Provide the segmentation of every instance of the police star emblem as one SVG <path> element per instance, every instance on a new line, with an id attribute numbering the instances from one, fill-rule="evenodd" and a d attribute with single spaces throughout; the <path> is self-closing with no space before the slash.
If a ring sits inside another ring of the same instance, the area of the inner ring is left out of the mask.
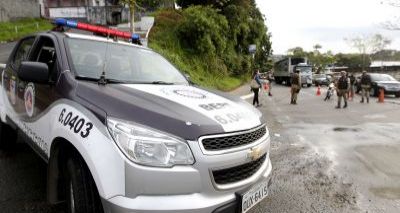
<path id="1" fill-rule="evenodd" d="M 248 156 L 252 161 L 259 159 L 262 155 L 263 154 L 262 152 L 262 148 L 260 147 L 255 147 L 251 149 Z"/>

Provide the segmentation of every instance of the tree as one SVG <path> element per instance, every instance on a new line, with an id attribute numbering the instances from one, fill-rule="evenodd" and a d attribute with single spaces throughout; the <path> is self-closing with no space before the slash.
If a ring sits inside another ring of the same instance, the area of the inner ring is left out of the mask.
<path id="1" fill-rule="evenodd" d="M 205 6 L 212 6 L 216 8 L 221 8 L 228 4 L 232 0 L 176 0 L 177 5 L 183 8 L 187 8 L 190 6 L 194 6 L 198 5 Z"/>
<path id="2" fill-rule="evenodd" d="M 118 0 L 120 4 L 127 5 L 128 5 L 130 13 L 130 32 L 133 33 L 135 32 L 134 24 L 135 20 L 135 10 L 138 9 L 145 11 L 147 7 L 147 9 L 154 9 L 158 7 L 159 7 L 160 4 L 164 3 L 165 0 Z"/>
<path id="3" fill-rule="evenodd" d="M 135 32 L 134 25 L 135 17 L 134 19 L 135 8 L 137 5 L 137 0 L 120 0 L 121 5 L 122 4 L 124 4 L 128 5 L 130 14 L 130 32 L 133 33 Z"/>
<path id="4" fill-rule="evenodd" d="M 361 54 L 344 54 L 340 53 L 336 55 L 335 54 L 336 61 L 335 65 L 338 66 L 345 66 L 351 68 L 362 68 L 362 69 L 367 66 L 370 66 L 371 62 L 370 58 L 369 57 L 363 58 L 359 55 Z"/>
<path id="5" fill-rule="evenodd" d="M 367 35 L 359 36 L 350 39 L 346 38 L 345 39 L 351 47 L 357 49 L 362 59 L 362 69 L 364 69 L 367 61 L 366 60 L 367 56 L 368 57 L 370 61 L 370 54 L 372 54 L 382 50 L 391 43 L 391 40 L 382 36 L 381 34 L 374 34 L 376 35 L 372 35 L 366 36 Z"/>
<path id="6" fill-rule="evenodd" d="M 315 44 L 313 47 L 315 52 L 319 52 L 319 48 L 320 49 L 323 47 L 319 44 Z"/>
<path id="7" fill-rule="evenodd" d="M 287 54 L 288 56 L 299 57 L 305 57 L 307 56 L 307 52 L 304 51 L 302 47 L 295 47 L 287 50 Z"/>

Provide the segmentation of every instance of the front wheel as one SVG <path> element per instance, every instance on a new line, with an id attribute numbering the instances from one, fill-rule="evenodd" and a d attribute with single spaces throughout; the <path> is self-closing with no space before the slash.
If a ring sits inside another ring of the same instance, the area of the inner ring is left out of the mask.
<path id="1" fill-rule="evenodd" d="M 67 211 L 69 213 L 102 213 L 103 211 L 102 205 L 100 199 L 95 183 L 91 174 L 82 157 L 75 153 L 66 159 L 64 171 L 65 173 L 65 187 Z"/>
<path id="2" fill-rule="evenodd" d="M 311 87 L 311 84 L 307 84 L 307 87 Z"/>
<path id="3" fill-rule="evenodd" d="M 400 92 L 399 92 L 395 94 L 396 99 L 397 98 L 400 98 Z"/>
<path id="4" fill-rule="evenodd" d="M 376 88 L 372 87 L 371 86 L 370 92 L 371 96 L 376 97 L 378 96 L 378 92 Z"/>

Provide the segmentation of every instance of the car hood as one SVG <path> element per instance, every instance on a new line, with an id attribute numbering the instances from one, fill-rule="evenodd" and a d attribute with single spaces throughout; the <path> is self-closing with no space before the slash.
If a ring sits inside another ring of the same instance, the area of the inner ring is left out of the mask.
<path id="1" fill-rule="evenodd" d="M 158 85 L 136 84 L 114 84 L 100 85 L 90 82 L 80 82 L 77 87 L 76 95 L 97 106 L 106 112 L 107 116 L 140 124 L 189 140 L 195 140 L 199 137 L 205 135 L 233 132 L 250 129 L 262 125 L 262 114 L 252 106 L 238 98 L 219 92 L 214 92 L 192 86 L 184 85 Z"/>
<path id="2" fill-rule="evenodd" d="M 377 81 L 375 82 L 379 84 L 390 85 L 400 85 L 400 82 L 396 81 Z"/>

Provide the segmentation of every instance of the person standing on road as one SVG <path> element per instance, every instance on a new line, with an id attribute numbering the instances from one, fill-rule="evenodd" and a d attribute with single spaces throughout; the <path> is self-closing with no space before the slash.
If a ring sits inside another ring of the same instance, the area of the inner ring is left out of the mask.
<path id="1" fill-rule="evenodd" d="M 362 74 L 360 82 L 362 91 L 362 98 L 360 102 L 361 103 L 365 102 L 364 101 L 364 96 L 366 99 L 367 103 L 369 103 L 370 90 L 371 86 L 371 79 L 370 75 L 368 75 L 366 71 L 363 71 Z"/>
<path id="2" fill-rule="evenodd" d="M 343 108 L 346 108 L 347 106 L 347 96 L 349 89 L 350 84 L 350 80 L 351 79 L 347 78 L 346 73 L 345 71 L 341 71 L 341 77 L 338 79 L 337 84 L 337 89 L 338 103 L 336 107 L 337 109 L 341 108 L 341 100 L 343 96 L 344 102 L 344 104 Z"/>
<path id="3" fill-rule="evenodd" d="M 349 95 L 349 99 L 351 98 L 352 101 L 354 97 L 354 87 L 356 79 L 353 74 L 350 74 L 349 78 L 350 80 L 350 88 Z"/>
<path id="4" fill-rule="evenodd" d="M 256 107 L 260 107 L 262 105 L 258 103 L 260 102 L 259 101 L 258 97 L 259 91 L 262 86 L 260 79 L 259 72 L 259 70 L 255 70 L 252 76 L 252 80 L 250 84 L 252 90 L 254 94 L 253 101 L 253 105 L 257 104 L 256 105 Z"/>
<path id="5" fill-rule="evenodd" d="M 273 78 L 272 73 L 270 70 L 267 74 L 268 86 L 268 95 L 271 96 L 272 96 L 271 90 L 272 88 L 272 82 Z"/>
<path id="6" fill-rule="evenodd" d="M 290 104 L 297 104 L 297 97 L 301 87 L 301 81 L 299 73 L 300 73 L 300 70 L 296 70 L 293 74 L 291 78 L 291 100 Z"/>

